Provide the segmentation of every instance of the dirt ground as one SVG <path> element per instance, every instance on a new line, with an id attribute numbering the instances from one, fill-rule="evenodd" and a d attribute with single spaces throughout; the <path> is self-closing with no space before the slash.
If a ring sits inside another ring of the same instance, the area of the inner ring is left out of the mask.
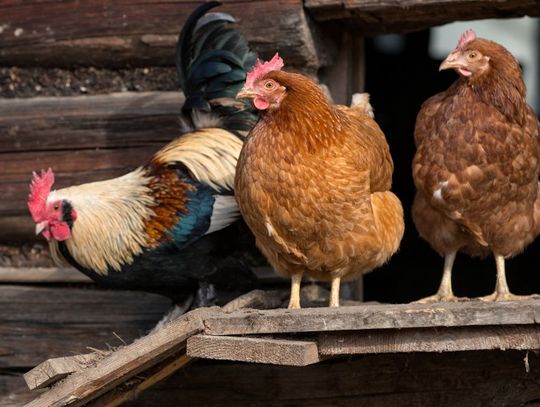
<path id="1" fill-rule="evenodd" d="M 116 70 L 93 68 L 77 68 L 72 70 L 62 69 L 0 67 L 0 97 L 6 98 L 46 96 L 68 96 L 102 94 L 129 91 L 171 91 L 178 90 L 176 79 L 176 73 L 174 67 L 152 67 Z"/>
<path id="2" fill-rule="evenodd" d="M 53 267 L 54 263 L 50 257 L 46 244 L 38 243 L 27 243 L 20 246 L 12 246 L 0 245 L 0 267 Z"/>

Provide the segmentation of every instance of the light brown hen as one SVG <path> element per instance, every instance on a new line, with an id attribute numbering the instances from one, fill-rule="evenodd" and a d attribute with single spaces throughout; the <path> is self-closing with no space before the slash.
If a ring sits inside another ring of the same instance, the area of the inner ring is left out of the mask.
<path id="1" fill-rule="evenodd" d="M 404 231 L 403 212 L 399 199 L 390 191 L 393 165 L 386 139 L 373 119 L 365 103 L 360 103 L 354 108 L 332 105 L 318 86 L 302 75 L 280 71 L 283 63 L 277 55 L 265 64 L 257 63 L 237 97 L 253 99 L 253 103 L 261 112 L 259 121 L 249 134 L 239 158 L 235 182 L 236 194 L 240 209 L 246 222 L 256 237 L 257 245 L 277 272 L 292 279 L 289 308 L 300 308 L 299 290 L 302 277 L 305 273 L 319 280 L 331 281 L 330 306 L 339 306 L 339 289 L 341 280 L 352 279 L 385 263 L 397 250 Z"/>
<path id="2" fill-rule="evenodd" d="M 471 255 L 494 254 L 497 268 L 496 291 L 483 300 L 500 300 L 521 299 L 510 293 L 505 277 L 505 259 L 520 253 L 538 235 L 540 227 L 539 174 L 540 170 L 539 121 L 525 99 L 526 91 L 518 62 L 504 47 L 491 41 L 477 37 L 470 29 L 462 35 L 457 46 L 441 64 L 440 69 L 455 69 L 460 76 L 447 90 L 432 97 L 423 104 L 416 121 L 415 138 L 417 149 L 413 162 L 413 176 L 417 190 L 412 210 L 413 219 L 420 234 L 445 260 L 442 280 L 438 293 L 421 301 L 426 302 L 460 300 L 452 293 L 451 272 L 456 253 L 461 250 Z"/>

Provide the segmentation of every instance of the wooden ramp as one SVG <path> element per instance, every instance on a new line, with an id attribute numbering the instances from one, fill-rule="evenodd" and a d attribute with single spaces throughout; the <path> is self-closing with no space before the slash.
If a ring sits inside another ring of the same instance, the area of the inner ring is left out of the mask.
<path id="1" fill-rule="evenodd" d="M 29 387 L 37 389 L 63 379 L 26 406 L 78 406 L 83 405 L 116 406 L 140 393 L 197 358 L 237 361 L 288 366 L 305 366 L 342 355 L 415 352 L 449 352 L 479 350 L 540 350 L 540 301 L 487 303 L 476 301 L 457 303 L 385 305 L 379 304 L 352 305 L 334 309 L 322 307 L 297 310 L 273 309 L 283 303 L 287 293 L 255 291 L 233 301 L 222 308 L 216 307 L 196 310 L 188 313 L 157 331 L 107 355 L 89 355 L 55 359 L 44 362 L 24 375 Z"/>

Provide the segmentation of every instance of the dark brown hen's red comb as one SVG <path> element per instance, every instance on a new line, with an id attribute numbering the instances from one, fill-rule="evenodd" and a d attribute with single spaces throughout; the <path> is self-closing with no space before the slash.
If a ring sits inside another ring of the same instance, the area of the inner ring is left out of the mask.
<path id="1" fill-rule="evenodd" d="M 471 29 L 467 29 L 461 36 L 458 42 L 456 49 L 462 49 L 470 42 L 476 39 L 477 37 L 475 31 Z"/>
<path id="2" fill-rule="evenodd" d="M 41 176 L 34 172 L 32 182 L 30 186 L 30 192 L 28 200 L 28 207 L 35 223 L 39 223 L 46 219 L 46 202 L 52 186 L 54 183 L 54 174 L 50 167 L 47 171 L 43 170 L 41 172 Z"/>

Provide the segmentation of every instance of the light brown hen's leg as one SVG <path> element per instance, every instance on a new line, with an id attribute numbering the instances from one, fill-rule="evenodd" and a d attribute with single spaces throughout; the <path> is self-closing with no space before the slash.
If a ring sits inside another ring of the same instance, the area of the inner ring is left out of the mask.
<path id="1" fill-rule="evenodd" d="M 303 273 L 302 272 L 292 274 L 291 279 L 291 286 L 290 301 L 288 307 L 290 309 L 297 309 L 301 308 L 300 303 L 300 289 Z"/>
<path id="2" fill-rule="evenodd" d="M 496 285 L 494 293 L 490 295 L 478 298 L 481 300 L 486 302 L 497 301 L 522 301 L 526 300 L 539 299 L 540 295 L 536 294 L 525 296 L 515 295 L 510 292 L 507 282 L 506 278 L 505 267 L 505 261 L 504 257 L 500 255 L 494 254 L 496 263 L 497 273 Z"/>
<path id="3" fill-rule="evenodd" d="M 467 298 L 463 298 L 457 297 L 453 294 L 451 278 L 454 261 L 456 256 L 456 252 L 453 252 L 446 255 L 444 265 L 443 274 L 440 286 L 438 292 L 435 294 L 417 301 L 415 302 L 423 304 L 439 302 L 453 302 L 467 300 Z"/>
<path id="4" fill-rule="evenodd" d="M 341 278 L 339 277 L 335 277 L 332 279 L 331 286 L 330 301 L 329 306 L 332 307 L 339 307 L 340 284 Z"/>

